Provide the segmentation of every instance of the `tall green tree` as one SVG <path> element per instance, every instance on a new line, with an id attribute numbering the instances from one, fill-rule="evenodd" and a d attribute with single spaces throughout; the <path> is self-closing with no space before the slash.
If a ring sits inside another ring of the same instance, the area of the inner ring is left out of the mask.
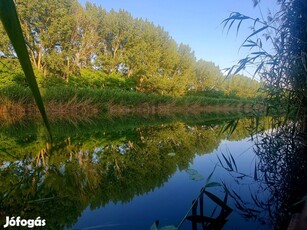
<path id="1" fill-rule="evenodd" d="M 96 58 L 101 50 L 104 49 L 105 45 L 103 38 L 105 18 L 106 16 L 106 11 L 101 7 L 88 2 L 86 2 L 84 11 L 80 22 L 82 30 L 79 33 L 79 41 L 75 55 L 76 64 L 80 69 L 85 68 L 94 67 Z"/>
<path id="2" fill-rule="evenodd" d="M 183 95 L 187 90 L 192 88 L 193 87 L 193 83 L 192 83 L 195 78 L 195 72 L 196 58 L 194 52 L 189 45 L 186 45 L 181 43 L 178 48 L 178 51 L 179 59 L 175 67 L 172 77 L 173 80 L 178 82 L 177 87 L 182 86 L 176 90 L 180 91 L 179 94 Z"/>
<path id="3" fill-rule="evenodd" d="M 64 67 L 64 63 L 69 61 L 66 46 L 71 41 L 68 41 L 73 26 L 72 7 L 77 4 L 76 0 L 69 0 L 65 1 L 61 0 L 57 0 L 53 1 L 49 0 L 17 0 L 16 3 L 24 35 L 32 63 L 37 70 L 61 73 Z"/>
<path id="4" fill-rule="evenodd" d="M 102 59 L 102 64 L 104 71 L 108 73 L 120 71 L 123 63 L 123 50 L 133 30 L 133 19 L 131 15 L 127 12 L 123 10 L 116 12 L 112 10 L 106 15 L 105 22 L 105 51 L 102 56 L 99 57 Z"/>
<path id="5" fill-rule="evenodd" d="M 142 36 L 145 42 L 144 48 L 141 52 L 141 64 L 139 67 L 137 78 L 137 89 L 141 91 L 154 92 L 159 92 L 159 85 L 155 84 L 156 80 L 155 80 L 158 75 L 159 63 L 161 55 L 161 33 L 160 29 L 156 27 L 151 23 L 145 21 L 140 29 L 143 34 Z"/>
<path id="6" fill-rule="evenodd" d="M 201 59 L 199 60 L 198 60 L 196 64 L 195 77 L 195 90 L 197 91 L 210 90 L 222 90 L 221 88 L 221 84 L 224 78 L 222 74 L 220 69 L 214 63 L 205 61 L 206 60 Z"/>

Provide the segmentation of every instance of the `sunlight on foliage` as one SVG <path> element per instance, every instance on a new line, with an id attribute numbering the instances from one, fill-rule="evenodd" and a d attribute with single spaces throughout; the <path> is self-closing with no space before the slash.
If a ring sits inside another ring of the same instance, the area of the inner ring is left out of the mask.
<path id="1" fill-rule="evenodd" d="M 19 60 L 28 82 L 29 86 L 31 90 L 42 117 L 51 138 L 51 132 L 49 124 L 42 99 L 38 87 L 29 57 L 25 42 L 23 36 L 16 10 L 13 0 L 7 0 L 5 1 L 0 1 L 0 17 L 4 27 L 7 33 L 14 48 Z"/>

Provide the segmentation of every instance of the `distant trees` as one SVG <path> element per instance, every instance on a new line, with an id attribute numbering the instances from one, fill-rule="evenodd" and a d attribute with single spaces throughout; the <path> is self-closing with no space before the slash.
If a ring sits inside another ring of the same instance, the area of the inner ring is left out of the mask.
<path id="1" fill-rule="evenodd" d="M 80 82 L 86 78 L 93 80 L 95 86 L 106 87 L 116 82 L 124 84 L 123 88 L 132 88 L 137 91 L 180 96 L 185 94 L 189 91 L 199 91 L 210 90 L 234 92 L 243 97 L 253 96 L 254 92 L 245 92 L 246 86 L 240 87 L 241 82 L 232 77 L 231 83 L 225 81 L 220 69 L 212 63 L 201 60 L 197 61 L 193 51 L 190 46 L 183 44 L 177 44 L 163 28 L 145 20 L 133 17 L 127 12 L 123 10 L 106 12 L 103 8 L 87 2 L 83 8 L 77 0 L 15 0 L 32 64 L 36 70 L 44 79 L 49 78 L 60 77 L 68 82 L 72 79 L 80 78 Z M 14 58 L 15 54 L 0 24 L 0 56 L 7 58 Z M 258 84 L 245 77 L 246 82 L 254 84 L 253 90 L 257 90 Z M 105 79 L 111 79 L 111 84 Z"/>
<path id="2" fill-rule="evenodd" d="M 225 80 L 222 85 L 226 94 L 235 95 L 239 97 L 245 97 L 250 98 L 261 95 L 260 91 L 259 93 L 258 91 L 261 86 L 261 84 L 255 80 L 249 78 L 243 75 L 233 75 Z"/>

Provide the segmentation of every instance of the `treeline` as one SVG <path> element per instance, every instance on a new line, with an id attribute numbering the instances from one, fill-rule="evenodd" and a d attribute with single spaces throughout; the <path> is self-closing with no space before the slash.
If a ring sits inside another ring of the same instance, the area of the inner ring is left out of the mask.
<path id="1" fill-rule="evenodd" d="M 29 53 L 33 65 L 39 77 L 39 81 L 42 87 L 52 84 L 69 84 L 79 87 L 110 88 L 119 88 L 166 95 L 184 95 L 188 93 L 207 92 L 244 97 L 254 97 L 261 84 L 256 81 L 241 75 L 233 76 L 226 80 L 220 69 L 214 63 L 203 60 L 197 60 L 192 49 L 187 45 L 177 43 L 163 28 L 143 19 L 133 17 L 127 12 L 123 10 L 116 12 L 112 10 L 108 12 L 101 7 L 88 2 L 83 7 L 77 0 L 16 0 L 16 4 Z M 22 81 L 20 77 L 21 73 L 14 64 L 16 57 L 11 45 L 1 25 L 0 26 L 0 53 L 1 57 L 0 74 L 4 77 L 0 85 L 10 82 L 18 82 Z"/>

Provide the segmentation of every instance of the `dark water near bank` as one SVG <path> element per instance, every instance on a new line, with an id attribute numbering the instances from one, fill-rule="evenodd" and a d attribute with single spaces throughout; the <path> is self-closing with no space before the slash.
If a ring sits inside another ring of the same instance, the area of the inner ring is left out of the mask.
<path id="1" fill-rule="evenodd" d="M 177 117 L 103 118 L 96 121 L 58 121 L 53 124 L 54 139 L 53 143 L 46 142 L 45 132 L 41 124 L 35 121 L 29 121 L 12 124 L 2 124 L 0 131 L 0 225 L 4 226 L 6 216 L 19 216 L 23 219 L 34 219 L 39 216 L 47 221 L 44 229 L 166 229 L 162 226 L 178 226 L 182 223 L 179 229 L 202 229 L 201 225 L 195 222 L 205 221 L 216 229 L 282 229 L 289 220 L 289 207 L 301 198 L 306 191 L 306 163 L 295 150 L 300 148 L 299 144 L 283 137 L 277 129 L 269 129 L 272 118 L 266 117 L 257 120 L 232 114 Z M 228 132 L 220 132 L 227 127 L 235 128 L 232 134 Z"/>

